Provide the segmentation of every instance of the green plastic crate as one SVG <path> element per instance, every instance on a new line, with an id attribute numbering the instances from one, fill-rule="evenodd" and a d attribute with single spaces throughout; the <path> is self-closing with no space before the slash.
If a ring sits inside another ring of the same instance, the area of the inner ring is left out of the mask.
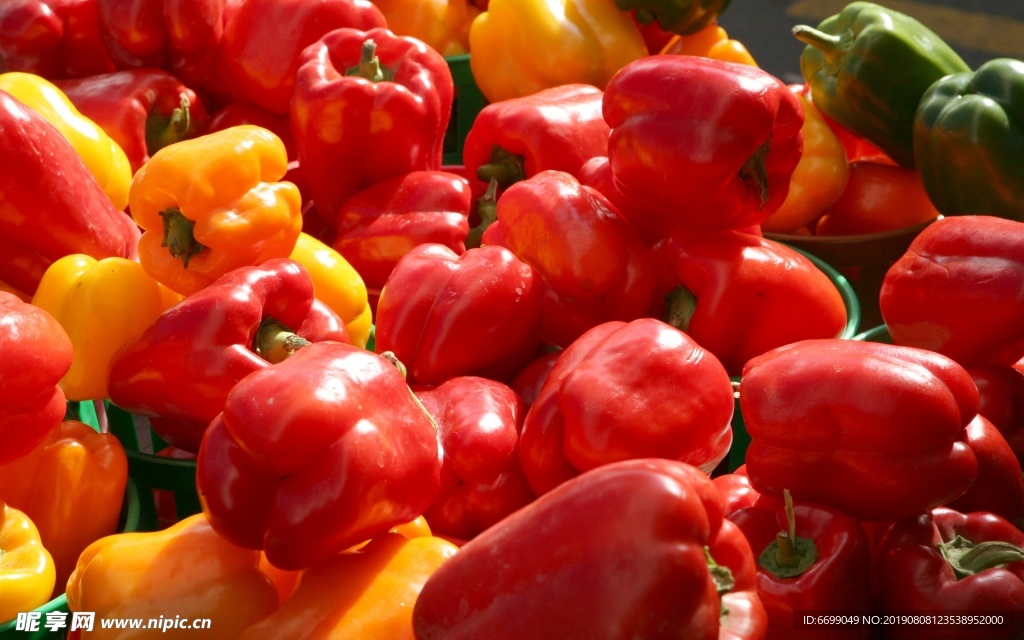
<path id="1" fill-rule="evenodd" d="M 443 165 L 463 165 L 462 151 L 465 139 L 473 124 L 477 115 L 487 103 L 475 82 L 470 66 L 470 54 L 445 57 L 451 72 L 454 84 L 454 99 L 451 117 L 444 141 Z"/>

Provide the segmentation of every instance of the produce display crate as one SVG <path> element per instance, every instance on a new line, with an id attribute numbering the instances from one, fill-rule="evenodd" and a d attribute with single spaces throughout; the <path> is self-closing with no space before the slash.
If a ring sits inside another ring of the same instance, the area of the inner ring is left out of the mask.
<path id="1" fill-rule="evenodd" d="M 470 66 L 470 54 L 445 57 L 451 72 L 454 83 L 454 99 L 451 118 L 445 135 L 443 165 L 459 165 L 463 164 L 462 151 L 465 139 L 477 115 L 487 103 L 475 82 Z"/>

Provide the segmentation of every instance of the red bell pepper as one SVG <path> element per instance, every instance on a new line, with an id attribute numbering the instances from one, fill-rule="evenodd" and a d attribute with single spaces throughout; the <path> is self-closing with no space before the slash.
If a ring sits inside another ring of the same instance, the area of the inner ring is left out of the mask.
<path id="1" fill-rule="evenodd" d="M 968 443 L 962 442 L 964 429 L 977 414 L 978 393 L 968 373 L 949 358 L 925 350 L 868 342 L 840 340 L 807 340 L 779 348 L 750 360 L 743 369 L 740 390 L 740 408 L 752 441 L 746 453 L 746 465 L 753 488 L 778 499 L 786 488 L 805 501 L 833 507 L 859 519 L 882 520 L 911 516 L 964 495 L 978 474 L 978 462 Z"/>
<path id="2" fill-rule="evenodd" d="M 520 441 L 520 459 L 531 488 L 539 496 L 585 471 L 622 460 L 638 458 L 664 458 L 694 464 L 709 474 L 726 455 L 732 442 L 733 389 L 727 373 L 715 357 L 677 329 L 650 317 L 629 322 L 609 322 L 591 329 L 562 351 L 526 417 Z"/>
<path id="3" fill-rule="evenodd" d="M 576 176 L 584 163 L 592 157 L 606 154 L 609 128 L 602 115 L 603 90 L 584 84 L 568 84 L 545 89 L 530 95 L 489 104 L 478 113 L 466 137 L 462 152 L 465 169 L 476 197 L 480 197 L 486 190 L 491 177 L 497 178 L 500 191 L 515 183 L 546 170 L 559 170 Z"/>
<path id="4" fill-rule="evenodd" d="M 650 315 L 662 300 L 656 295 L 657 273 L 650 252 L 642 240 L 617 213 L 613 205 L 597 191 L 582 185 L 570 174 L 559 171 L 544 171 L 510 187 L 501 195 L 497 205 L 497 220 L 484 231 L 483 244 L 505 246 L 537 271 L 544 283 L 545 295 L 542 341 L 557 346 L 566 346 L 590 328 L 607 321 L 627 321 Z"/>
<path id="5" fill-rule="evenodd" d="M 527 407 L 532 406 L 535 402 L 546 379 L 560 354 L 560 351 L 549 351 L 533 360 L 519 371 L 509 385 L 522 399 Z"/>
<path id="6" fill-rule="evenodd" d="M 879 307 L 894 343 L 932 350 L 947 356 L 966 366 L 985 364 L 1013 365 L 1024 356 L 1024 223 L 988 216 L 958 216 L 945 218 L 930 225 L 915 238 L 906 252 L 886 273 L 879 295 Z"/>
<path id="7" fill-rule="evenodd" d="M 525 479 L 518 457 L 518 443 L 526 408 L 521 398 L 509 387 L 499 382 L 477 377 L 464 376 L 450 379 L 435 388 L 413 389 L 436 424 L 443 454 L 440 488 L 430 507 L 424 515 L 433 533 L 468 540 L 534 499 Z"/>
<path id="8" fill-rule="evenodd" d="M 358 347 L 326 341 L 305 347 L 283 362 L 246 376 L 228 394 L 223 413 L 212 422 L 203 441 L 197 464 L 197 487 L 205 513 L 216 531 L 237 546 L 264 550 L 270 563 L 285 570 L 307 568 L 365 540 L 417 517 L 427 509 L 439 488 L 440 459 L 435 428 L 394 363 Z"/>
<path id="9" fill-rule="evenodd" d="M 790 499 L 783 505 L 773 498 L 763 497 L 752 505 L 726 513 L 727 517 L 743 532 L 758 558 L 757 591 L 770 619 L 767 640 L 811 640 L 823 637 L 821 627 L 801 626 L 802 615 L 824 615 L 842 613 L 870 614 L 872 610 L 870 580 L 870 549 L 866 534 L 857 520 L 832 509 L 808 504 L 794 504 Z M 865 625 L 846 625 L 828 629 L 829 640 L 859 640 L 868 638 L 870 629 Z"/>
<path id="10" fill-rule="evenodd" d="M 163 69 L 180 78 L 190 86 L 199 86 L 209 75 L 224 32 L 224 13 L 227 0 L 96 0 L 99 26 L 107 49 L 118 68 L 123 69 L 146 67 Z"/>
<path id="11" fill-rule="evenodd" d="M 754 589 L 754 561 L 749 545 L 735 526 L 723 518 L 721 499 L 708 477 L 690 465 L 667 460 L 631 460 L 595 469 L 567 482 L 471 540 L 427 580 L 413 610 L 416 638 L 479 639 L 559 638 L 565 640 L 614 640 L 625 638 L 717 640 L 721 638 L 763 638 L 768 621 Z"/>
<path id="12" fill-rule="evenodd" d="M 329 220 L 336 220 L 344 203 L 357 192 L 379 182 L 414 171 L 441 169 L 443 141 L 451 113 L 454 88 L 451 74 L 443 56 L 416 39 L 397 36 L 383 28 L 367 30 L 339 29 L 328 33 L 302 52 L 291 107 L 291 121 L 300 164 L 319 213 Z"/>
<path id="13" fill-rule="evenodd" d="M 726 516 L 741 509 L 756 506 L 775 509 L 784 507 L 784 501 L 768 496 L 764 496 L 753 489 L 746 471 L 746 465 L 742 465 L 732 472 L 714 477 L 713 482 L 722 496 Z"/>
<path id="14" fill-rule="evenodd" d="M 1005 438 L 1020 463 L 1024 465 L 1024 373 L 1016 368 L 997 365 L 987 365 L 968 369 L 979 391 L 979 413 L 991 422 Z"/>
<path id="15" fill-rule="evenodd" d="M 249 124 L 259 126 L 272 132 L 280 138 L 285 146 L 289 162 L 294 161 L 297 157 L 288 117 L 272 113 L 254 105 L 241 102 L 233 102 L 220 109 L 211 116 L 208 127 L 209 132 L 220 131 L 235 126 Z M 292 171 L 291 163 L 288 171 Z"/>
<path id="16" fill-rule="evenodd" d="M 707 230 L 738 229 L 763 222 L 781 206 L 789 190 L 790 178 L 801 156 L 803 112 L 796 96 L 780 80 L 755 67 L 693 56 L 661 55 L 645 57 L 622 68 L 605 89 L 604 116 L 611 128 L 608 155 L 614 179 L 625 196 L 644 206 L 649 225 L 667 232 L 680 227 Z"/>
<path id="17" fill-rule="evenodd" d="M 464 177 L 442 171 L 415 171 L 373 185 L 357 193 L 344 204 L 340 211 L 337 223 L 337 236 L 333 246 L 361 275 L 368 288 L 381 289 L 400 259 L 415 246 L 430 243 L 443 245 L 459 255 L 466 251 L 464 242 L 469 231 L 468 218 L 471 205 L 471 195 L 468 182 Z"/>
<path id="18" fill-rule="evenodd" d="M 407 367 L 410 380 L 420 384 L 437 384 L 456 376 L 473 375 L 502 380 L 510 378 L 533 357 L 539 347 L 540 319 L 543 292 L 534 270 L 503 247 L 485 247 L 472 249 L 460 256 L 442 245 L 426 244 L 414 248 L 399 261 L 381 294 L 377 307 L 375 348 L 378 353 L 392 351 Z"/>
<path id="19" fill-rule="evenodd" d="M 876 603 L 881 613 L 927 617 L 941 624 L 895 624 L 886 627 L 887 637 L 896 640 L 962 640 L 983 637 L 987 640 L 1019 640 L 1024 629 L 1024 534 L 1007 521 L 993 514 L 981 512 L 963 514 L 947 508 L 937 508 L 926 514 L 907 518 L 896 522 L 883 539 L 873 561 L 873 579 Z"/>
<path id="20" fill-rule="evenodd" d="M 8 257 L 0 260 L 0 280 L 8 281 L 29 294 L 34 293 L 38 282 L 32 275 L 38 272 L 38 267 L 70 254 L 86 254 L 98 259 L 109 257 L 135 257 L 140 233 L 130 216 L 116 209 L 69 142 L 40 115 L 5 92 L 0 91 L 0 167 L 0 199 L 3 203 L 0 218 L 0 237 L 19 248 L 20 264 Z"/>
<path id="21" fill-rule="evenodd" d="M 965 428 L 966 436 L 964 440 L 970 446 L 978 461 L 978 472 L 976 480 L 965 494 L 945 506 L 964 513 L 979 511 L 991 512 L 1011 522 L 1019 528 L 1024 528 L 1024 477 L 1020 464 L 1006 440 L 995 426 L 979 414 Z"/>
<path id="22" fill-rule="evenodd" d="M 167 441 L 187 451 L 196 452 L 208 423 L 222 411 L 228 392 L 244 377 L 286 357 L 274 340 L 293 338 L 289 345 L 302 344 L 294 335 L 311 342 L 330 340 L 348 342 L 343 321 L 314 296 L 312 280 L 302 266 L 288 259 L 274 259 L 253 267 L 244 267 L 231 272 L 162 314 L 141 336 L 122 347 L 111 360 L 109 383 L 110 398 L 115 404 L 134 413 L 151 416 L 154 427 Z"/>
<path id="23" fill-rule="evenodd" d="M 46 312 L 21 300 L 13 294 L 0 291 L 0 349 L 3 353 L 0 363 L 0 438 L 3 442 L 0 452 L 0 464 L 6 464 L 26 454 L 40 444 L 62 421 L 66 407 L 64 394 L 57 383 L 71 367 L 72 347 L 70 339 L 56 319 Z"/>
<path id="24" fill-rule="evenodd" d="M 0 58 L 4 70 L 32 73 L 49 79 L 86 76 L 114 71 L 115 67 L 106 50 L 99 30 L 96 0 L 7 0 L 0 5 Z"/>
<path id="25" fill-rule="evenodd" d="M 698 343 L 718 357 L 731 375 L 739 375 L 748 360 L 778 347 L 802 340 L 839 337 L 845 328 L 847 315 L 842 296 L 832 281 L 806 257 L 778 242 L 738 231 L 716 232 L 677 232 L 654 246 L 653 253 L 669 274 L 675 277 L 678 285 L 668 298 L 666 316 L 668 322 L 686 332 Z"/>
<path id="26" fill-rule="evenodd" d="M 202 101 L 195 92 L 169 73 L 158 69 L 133 69 L 63 81 L 55 83 L 84 115 L 94 121 L 126 152 L 133 172 L 137 171 L 154 154 L 165 146 L 206 133 L 208 116 Z"/>

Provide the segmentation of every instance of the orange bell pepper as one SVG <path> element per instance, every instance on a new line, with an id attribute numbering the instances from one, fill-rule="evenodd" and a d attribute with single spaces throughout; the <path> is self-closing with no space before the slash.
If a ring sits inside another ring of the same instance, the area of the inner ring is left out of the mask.
<path id="1" fill-rule="evenodd" d="M 292 251 L 301 230 L 301 200 L 298 188 L 292 183 L 279 181 L 287 172 L 287 156 L 283 141 L 270 131 L 253 125 L 239 125 L 197 138 L 176 143 L 161 149 L 135 175 L 129 195 L 130 210 L 136 222 L 144 231 L 139 243 L 139 260 L 152 278 L 184 296 L 194 293 L 233 269 L 258 264 L 273 258 L 287 258 Z"/>
<path id="2" fill-rule="evenodd" d="M 372 0 L 385 17 L 389 30 L 400 36 L 410 36 L 420 40 L 444 56 L 453 56 L 468 53 L 468 33 L 472 20 L 481 11 L 466 0 Z"/>
<path id="3" fill-rule="evenodd" d="M 413 640 L 412 614 L 414 605 L 424 583 L 441 564 L 457 552 L 455 545 L 437 537 L 420 537 L 408 538 L 392 532 L 375 539 L 358 551 L 340 554 L 323 563 L 303 571 L 296 589 L 277 611 L 245 630 L 239 639 L 250 640 L 289 640 L 293 638 L 358 638 L 362 640 Z"/>
<path id="4" fill-rule="evenodd" d="M 809 99 L 805 85 L 790 85 L 791 89 L 802 105 L 805 117 L 802 127 L 803 143 L 802 155 L 791 177 L 789 193 L 780 208 L 760 225 L 764 231 L 780 233 L 791 233 L 821 216 L 824 211 L 838 200 L 845 190 L 850 174 L 846 152 L 842 143 L 817 109 Z"/>
<path id="5" fill-rule="evenodd" d="M 29 518 L 22 512 L 0 501 L 0 623 L 13 619 L 18 613 L 32 610 L 46 603 L 49 599 L 55 583 L 55 572 L 53 559 L 41 543 L 38 530 Z"/>
<path id="6" fill-rule="evenodd" d="M 713 23 L 690 35 L 675 35 L 661 50 L 660 54 L 687 55 L 699 56 L 724 61 L 758 67 L 757 63 L 743 44 L 736 40 L 729 38 L 727 32 L 721 27 Z"/>
<path id="7" fill-rule="evenodd" d="M 156 618 L 211 619 L 210 637 L 236 638 L 241 630 L 270 614 L 278 605 L 278 593 L 272 581 L 259 568 L 259 552 L 234 546 L 215 533 L 202 513 L 184 519 L 167 529 L 156 532 L 115 534 L 96 541 L 83 551 L 67 585 L 68 606 L 72 612 L 91 611 L 97 615 L 93 631 L 84 633 L 82 639 L 126 638 L 124 630 L 102 628 L 101 620 L 109 618 Z M 169 628 L 160 632 L 148 631 L 155 637 L 188 639 L 198 637 L 194 629 Z"/>
<path id="8" fill-rule="evenodd" d="M 57 595 L 62 592 L 80 554 L 91 542 L 116 532 L 128 475 L 127 458 L 123 447 L 115 435 L 100 433 L 79 421 L 63 421 L 44 442 L 26 455 L 10 463 L 0 466 L 0 498 L 26 514 L 36 526 L 43 544 L 50 553 L 56 566 Z"/>
<path id="9" fill-rule="evenodd" d="M 71 368 L 59 383 L 68 400 L 106 399 L 110 360 L 119 348 L 142 333 L 162 313 L 181 300 L 181 296 L 153 280 L 139 263 L 116 257 L 99 260 L 83 254 L 74 254 L 57 260 L 46 271 L 31 302 L 53 315 L 69 335 L 74 350 Z"/>

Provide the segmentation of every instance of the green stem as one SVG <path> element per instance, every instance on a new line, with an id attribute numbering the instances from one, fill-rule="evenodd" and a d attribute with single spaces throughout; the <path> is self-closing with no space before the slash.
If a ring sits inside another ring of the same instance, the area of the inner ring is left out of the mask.
<path id="1" fill-rule="evenodd" d="M 775 540 L 767 546 L 758 558 L 758 563 L 762 568 L 778 577 L 786 578 L 799 576 L 808 570 L 818 560 L 818 553 L 813 540 L 797 537 L 795 515 L 792 497 L 788 489 L 784 489 L 785 511 L 787 522 L 787 530 L 778 533 Z"/>
<path id="2" fill-rule="evenodd" d="M 346 70 L 345 75 L 350 76 L 362 77 L 372 82 L 391 81 L 394 77 L 394 73 L 390 70 L 380 64 L 380 61 L 376 54 L 376 50 L 377 46 L 374 40 L 368 38 L 362 45 L 359 64 Z"/>
<path id="3" fill-rule="evenodd" d="M 162 247 L 167 247 L 172 257 L 182 260 L 183 266 L 187 269 L 190 259 L 207 248 L 196 240 L 192 232 L 195 222 L 185 217 L 178 208 L 169 208 L 158 213 L 163 220 L 164 232 Z"/>
<path id="4" fill-rule="evenodd" d="M 666 296 L 666 304 L 663 319 L 666 323 L 684 332 L 688 331 L 689 325 L 696 310 L 697 300 L 693 293 L 684 287 L 680 286 Z"/>
<path id="5" fill-rule="evenodd" d="M 520 156 L 507 151 L 498 145 L 493 145 L 489 163 L 479 166 L 476 173 L 478 178 L 483 181 L 489 181 L 497 178 L 499 188 L 504 189 L 515 183 L 525 179 L 524 158 Z"/>
<path id="6" fill-rule="evenodd" d="M 739 176 L 744 182 L 751 183 L 753 188 L 757 191 L 760 199 L 760 210 L 768 200 L 768 192 L 769 188 L 765 163 L 766 156 L 769 151 L 770 137 L 769 139 L 762 143 L 746 161 L 739 171 Z"/>
<path id="7" fill-rule="evenodd" d="M 709 547 L 705 546 L 704 551 L 709 572 L 716 587 L 719 597 L 728 593 L 735 587 L 735 579 L 730 569 L 720 565 L 711 556 Z"/>
<path id="8" fill-rule="evenodd" d="M 310 344 L 307 340 L 297 335 L 288 328 L 272 318 L 265 318 L 257 330 L 254 340 L 254 352 L 272 364 L 276 364 L 283 361 L 297 350 Z"/>
<path id="9" fill-rule="evenodd" d="M 410 387 L 409 392 L 412 399 L 415 404 L 423 413 L 428 419 L 435 433 L 439 433 L 439 429 L 435 420 Z M 407 378 L 407 368 L 397 357 L 392 351 L 386 351 L 380 354 L 380 356 L 397 367 L 403 378 Z"/>
<path id="10" fill-rule="evenodd" d="M 478 205 L 477 212 L 481 222 L 470 230 L 465 243 L 466 249 L 479 247 L 481 243 L 482 237 L 487 228 L 497 220 L 497 214 L 496 210 L 498 181 L 492 177 L 487 190 L 484 194 L 478 201 Z"/>
<path id="11" fill-rule="evenodd" d="M 940 545 L 940 552 L 953 569 L 959 579 L 979 573 L 988 569 L 999 567 L 1006 564 L 1024 561 L 1024 550 L 1010 543 L 1002 541 L 994 541 L 979 543 L 974 543 L 969 540 L 958 535 L 953 541 Z"/>
<path id="12" fill-rule="evenodd" d="M 173 111 L 170 117 L 163 116 L 155 113 L 151 114 L 146 123 L 146 138 L 147 152 L 151 156 L 161 149 L 186 138 L 191 127 L 190 112 L 190 101 L 186 93 L 180 93 L 180 106 Z"/>
<path id="13" fill-rule="evenodd" d="M 646 9 L 637 9 L 634 14 L 637 20 L 641 25 L 645 25 L 649 24 L 656 19 L 655 13 L 650 10 Z"/>
<path id="14" fill-rule="evenodd" d="M 841 36 L 828 34 L 808 26 L 804 25 L 797 25 L 792 28 L 792 33 L 797 39 L 805 44 L 823 51 L 826 55 L 835 53 L 840 48 L 842 40 Z"/>

